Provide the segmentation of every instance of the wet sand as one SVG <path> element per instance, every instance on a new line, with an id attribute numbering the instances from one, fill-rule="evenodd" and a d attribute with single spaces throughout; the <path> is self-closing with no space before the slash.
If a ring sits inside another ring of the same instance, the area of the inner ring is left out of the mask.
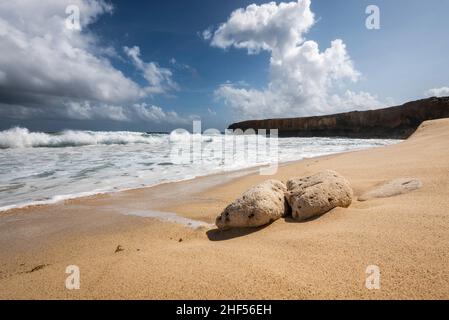
<path id="1" fill-rule="evenodd" d="M 425 122 L 411 138 L 397 145 L 306 160 L 281 166 L 275 176 L 265 177 L 254 172 L 242 172 L 211 176 L 183 182 L 166 184 L 160 186 L 67 201 L 58 204 L 13 210 L 0 214 L 0 298 L 5 299 L 117 299 L 330 299 L 383 299 L 449 298 L 449 119 Z M 285 218 L 263 228 L 220 232 L 209 226 L 225 206 L 254 184 L 270 178 L 286 181 L 289 177 L 309 175 L 325 169 L 336 170 L 347 178 L 353 186 L 356 197 L 387 181 L 403 177 L 412 177 L 422 180 L 422 188 L 410 193 L 383 199 L 374 199 L 364 202 L 354 201 L 349 209 L 337 208 L 316 220 L 300 223 Z M 381 290 L 369 290 L 365 287 L 366 269 L 368 265 L 378 265 L 381 271 Z M 80 291 L 65 289 L 66 269 L 70 264 L 79 266 L 81 273 Z M 170 218 L 164 219 L 163 212 L 168 212 Z"/>

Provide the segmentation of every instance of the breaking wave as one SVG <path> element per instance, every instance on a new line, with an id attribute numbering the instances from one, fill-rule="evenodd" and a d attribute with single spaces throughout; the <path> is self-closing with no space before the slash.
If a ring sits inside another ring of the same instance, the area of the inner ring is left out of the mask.
<path id="1" fill-rule="evenodd" d="M 56 133 L 31 132 L 25 128 L 17 127 L 4 131 L 0 131 L 0 149 L 21 148 L 52 148 L 75 147 L 94 145 L 116 145 L 139 144 L 176 143 L 182 143 L 191 140 L 200 140 L 203 142 L 213 142 L 213 137 L 204 136 L 197 134 L 191 134 L 187 132 L 178 132 L 174 131 L 170 135 L 166 134 L 158 134 L 124 131 L 84 131 L 68 130 Z"/>
<path id="2" fill-rule="evenodd" d="M 0 132 L 0 149 L 19 148 L 39 148 L 48 147 L 52 148 L 65 147 L 73 147 L 93 145 L 109 145 L 143 144 L 151 144 L 163 142 L 163 135 L 159 134 L 150 134 L 138 132 L 130 132 L 126 131 L 118 132 L 104 132 L 67 130 L 59 133 L 53 133 L 31 132 L 25 128 L 16 127 L 11 129 Z"/>

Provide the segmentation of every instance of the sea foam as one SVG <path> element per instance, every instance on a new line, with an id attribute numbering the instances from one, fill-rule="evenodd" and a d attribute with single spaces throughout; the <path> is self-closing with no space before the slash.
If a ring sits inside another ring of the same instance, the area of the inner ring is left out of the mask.
<path id="1" fill-rule="evenodd" d="M 118 191 L 169 182 L 186 180 L 205 175 L 254 167 L 279 162 L 285 162 L 348 151 L 370 148 L 395 143 L 399 141 L 378 139 L 371 140 L 323 138 L 281 138 L 275 141 L 268 137 L 260 138 L 265 143 L 277 142 L 278 147 L 276 151 L 266 152 L 262 150 L 247 150 L 244 141 L 255 137 L 231 137 L 219 134 L 203 135 L 196 134 L 192 135 L 184 131 L 173 132 L 172 134 L 150 134 L 138 132 L 105 132 L 68 130 L 56 133 L 31 132 L 24 128 L 13 128 L 0 133 L 0 211 L 35 204 L 45 204 L 88 195 Z M 177 162 L 173 157 L 177 146 L 187 146 L 181 152 L 187 152 L 186 162 Z M 230 143 L 229 139 L 236 139 L 236 143 Z M 196 144 L 190 148 L 189 142 Z M 229 154 L 231 161 L 226 161 Z M 223 153 L 215 152 L 222 149 Z M 257 153 L 256 160 L 253 152 Z"/>

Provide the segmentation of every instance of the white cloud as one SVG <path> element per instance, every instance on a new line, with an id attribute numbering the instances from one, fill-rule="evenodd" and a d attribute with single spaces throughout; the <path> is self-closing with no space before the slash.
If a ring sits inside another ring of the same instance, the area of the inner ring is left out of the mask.
<path id="1" fill-rule="evenodd" d="M 215 96 L 234 109 L 240 118 L 251 117 L 296 116 L 311 115 L 338 112 L 353 106 L 357 106 L 361 108 L 373 108 L 382 105 L 375 97 L 363 92 L 359 93 L 347 92 L 340 98 L 332 91 L 337 83 L 341 85 L 345 81 L 354 82 L 358 81 L 360 74 L 355 68 L 343 41 L 339 39 L 332 41 L 330 47 L 321 52 L 316 42 L 310 40 L 306 41 L 304 36 L 315 23 L 314 15 L 310 8 L 311 0 L 301 0 L 294 2 L 277 4 L 273 1 L 267 4 L 257 5 L 253 4 L 244 9 L 235 10 L 226 22 L 220 25 L 211 38 L 211 45 L 224 49 L 231 47 L 247 50 L 248 54 L 256 54 L 262 51 L 268 51 L 270 55 L 269 81 L 265 89 L 253 89 L 226 83 L 219 87 L 215 92 Z M 361 103 L 364 97 L 368 101 Z"/>
<path id="2" fill-rule="evenodd" d="M 93 54 L 97 42 L 92 34 L 73 31 L 65 28 L 65 1 L 54 0 L 40 1 L 33 1 L 20 0 L 0 2 L 0 69 L 5 75 L 0 84 L 3 90 L 18 94 L 37 93 L 46 95 L 77 98 L 81 97 L 106 102 L 121 102 L 139 98 L 141 94 L 139 86 L 113 67 L 106 58 Z M 85 1 L 77 0 L 70 3 L 80 6 L 83 27 L 94 21 L 99 15 L 110 12 L 111 8 L 102 1 Z"/>
<path id="3" fill-rule="evenodd" d="M 129 55 L 137 69 L 141 71 L 149 86 L 142 87 L 113 66 L 108 58 L 120 56 L 114 48 L 100 45 L 98 37 L 89 30 L 89 25 L 97 20 L 102 15 L 112 13 L 113 7 L 103 0 L 44 0 L 40 1 L 28 0 L 0 1 L 0 112 L 3 117 L 20 118 L 41 117 L 63 119 L 106 119 L 118 121 L 127 121 L 137 118 L 137 109 L 132 106 L 151 94 L 164 93 L 177 87 L 170 70 L 161 68 L 155 62 L 147 63 L 141 60 L 139 47 L 129 48 Z M 67 17 L 66 8 L 69 4 L 79 6 L 82 32 L 66 29 L 65 21 Z"/>
<path id="4" fill-rule="evenodd" d="M 435 88 L 431 89 L 426 92 L 426 96 L 431 97 L 440 97 L 449 96 L 449 87 L 442 87 L 440 88 Z"/>
<path id="5" fill-rule="evenodd" d="M 140 57 L 140 48 L 137 46 L 131 47 L 133 48 L 123 47 L 125 52 L 132 60 L 136 68 L 142 72 L 144 78 L 149 82 L 149 86 L 145 88 L 145 91 L 150 94 L 158 94 L 165 93 L 172 90 L 176 90 L 178 86 L 172 79 L 172 72 L 168 69 L 159 67 L 155 62 L 144 63 Z"/>
<path id="6" fill-rule="evenodd" d="M 180 116 L 176 111 L 165 111 L 160 107 L 153 105 L 149 105 L 145 103 L 137 103 L 126 107 L 122 106 L 106 104 L 98 104 L 92 105 L 88 100 L 81 103 L 77 102 L 70 102 L 66 104 L 64 112 L 70 115 L 70 119 L 85 120 L 102 119 L 118 121 L 137 121 L 151 123 L 183 124 L 187 124 L 192 120 L 192 116 Z"/>
<path id="7" fill-rule="evenodd" d="M 157 106 L 152 105 L 148 105 L 144 103 L 140 104 L 136 104 L 132 107 L 137 117 L 141 120 L 155 123 L 160 122 L 172 124 L 187 124 L 191 122 L 195 116 L 191 116 L 185 117 L 179 115 L 174 111 L 170 111 L 166 112 L 161 108 Z"/>
<path id="8" fill-rule="evenodd" d="M 280 51 L 285 52 L 293 48 L 303 41 L 302 35 L 307 32 L 314 23 L 314 16 L 310 9 L 310 0 L 301 0 L 303 1 L 276 4 L 275 2 L 259 5 L 254 4 L 250 5 L 245 9 L 238 9 L 233 12 L 227 22 L 223 23 L 214 33 L 211 43 L 215 47 L 226 48 L 233 46 L 236 48 L 246 48 L 250 54 L 260 52 L 261 50 Z"/>
<path id="9" fill-rule="evenodd" d="M 201 34 L 201 35 L 205 40 L 209 40 L 211 39 L 213 34 L 212 35 L 213 27 L 209 27 L 208 29 L 204 30 Z"/>
<path id="10" fill-rule="evenodd" d="M 366 110 L 377 109 L 393 105 L 395 102 L 387 98 L 385 102 L 380 102 L 378 97 L 367 92 L 362 91 L 358 92 L 354 92 L 348 89 L 344 94 L 340 95 L 335 94 L 331 96 L 329 100 L 329 104 L 333 105 L 338 107 L 338 112 L 345 112 L 357 110 Z"/>
<path id="11" fill-rule="evenodd" d="M 127 114 L 127 109 L 121 106 L 110 105 L 104 103 L 92 105 L 89 101 L 79 102 L 71 101 L 65 104 L 64 113 L 71 119 L 84 120 L 101 119 L 119 121 L 130 121 L 130 118 Z"/>

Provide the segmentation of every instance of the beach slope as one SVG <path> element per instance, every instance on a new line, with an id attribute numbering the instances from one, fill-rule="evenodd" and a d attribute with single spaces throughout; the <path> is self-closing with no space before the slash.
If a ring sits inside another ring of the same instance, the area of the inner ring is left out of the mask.
<path id="1" fill-rule="evenodd" d="M 268 178 L 255 173 L 231 179 L 208 177 L 185 182 L 69 201 L 60 204 L 22 209 L 4 213 L 0 217 L 0 299 L 20 298 L 107 299 L 113 298 L 178 299 L 386 299 L 415 298 L 449 299 L 449 118 L 425 122 L 407 141 L 391 146 L 306 160 L 282 166 L 274 177 L 284 181 L 291 177 L 309 175 L 325 169 L 335 170 L 347 178 L 353 186 L 356 199 L 348 209 L 338 208 L 315 220 L 297 223 L 289 219 L 282 219 L 264 228 L 221 232 L 211 228 L 193 229 L 186 225 L 131 214 L 151 209 L 175 213 L 187 218 L 212 223 L 223 208 L 251 186 Z M 388 181 L 403 177 L 419 179 L 423 185 L 419 190 L 389 198 L 357 201 L 357 197 Z M 66 268 L 71 264 L 80 268 L 80 290 L 67 290 L 65 286 Z M 379 290 L 368 290 L 365 285 L 367 266 L 379 266 L 381 278 Z"/>

